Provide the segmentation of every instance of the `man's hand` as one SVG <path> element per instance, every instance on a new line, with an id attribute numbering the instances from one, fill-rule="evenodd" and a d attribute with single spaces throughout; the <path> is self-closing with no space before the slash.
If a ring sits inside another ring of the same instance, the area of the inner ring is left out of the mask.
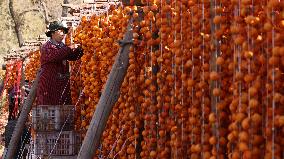
<path id="1" fill-rule="evenodd" d="M 80 48 L 81 48 L 80 44 L 73 44 L 69 46 L 71 49 L 75 49 L 79 47 Z"/>
<path id="2" fill-rule="evenodd" d="M 73 28 L 71 27 L 69 27 L 68 32 L 67 34 L 72 35 L 73 31 Z"/>

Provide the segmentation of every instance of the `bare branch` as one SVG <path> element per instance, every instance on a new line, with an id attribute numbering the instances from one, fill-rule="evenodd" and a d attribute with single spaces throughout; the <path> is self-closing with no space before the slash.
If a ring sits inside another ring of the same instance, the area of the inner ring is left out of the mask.
<path id="1" fill-rule="evenodd" d="M 18 18 L 20 17 L 15 15 L 14 6 L 14 2 L 13 0 L 9 0 L 9 8 L 10 14 L 15 25 L 15 27 L 14 25 L 15 31 L 17 38 L 19 46 L 20 48 L 23 44 L 23 38 L 22 34 L 20 30 L 20 23 L 18 19 L 20 19 Z"/>
<path id="2" fill-rule="evenodd" d="M 40 2 L 43 8 L 43 12 L 45 20 L 45 24 L 49 24 L 49 17 L 48 10 L 46 6 L 46 3 L 41 1 Z"/>
<path id="3" fill-rule="evenodd" d="M 36 8 L 30 8 L 32 9 L 28 9 L 20 13 L 19 12 L 19 17 L 20 17 L 29 12 L 40 12 L 40 10 Z"/>

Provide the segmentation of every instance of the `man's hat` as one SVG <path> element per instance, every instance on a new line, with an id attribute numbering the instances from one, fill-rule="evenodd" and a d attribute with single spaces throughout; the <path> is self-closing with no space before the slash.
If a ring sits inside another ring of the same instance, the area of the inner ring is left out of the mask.
<path id="1" fill-rule="evenodd" d="M 69 29 L 65 27 L 62 23 L 57 21 L 54 21 L 50 23 L 48 27 L 48 29 L 45 33 L 47 37 L 51 37 L 51 33 L 58 30 L 63 30 L 65 34 L 67 34 Z"/>

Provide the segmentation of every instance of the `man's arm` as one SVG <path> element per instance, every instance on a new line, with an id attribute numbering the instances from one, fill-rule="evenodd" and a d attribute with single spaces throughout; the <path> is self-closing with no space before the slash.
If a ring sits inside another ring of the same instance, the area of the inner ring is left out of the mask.
<path id="1" fill-rule="evenodd" d="M 81 47 L 78 47 L 78 48 L 72 50 L 72 53 L 68 54 L 67 59 L 67 60 L 72 61 L 74 61 L 80 59 L 83 55 L 83 49 L 82 51 Z"/>
<path id="2" fill-rule="evenodd" d="M 48 62 L 56 62 L 61 61 L 68 58 L 69 55 L 73 53 L 72 49 L 66 46 L 63 46 L 60 48 L 51 45 L 41 48 L 41 53 L 42 51 L 41 55 L 44 60 Z"/>

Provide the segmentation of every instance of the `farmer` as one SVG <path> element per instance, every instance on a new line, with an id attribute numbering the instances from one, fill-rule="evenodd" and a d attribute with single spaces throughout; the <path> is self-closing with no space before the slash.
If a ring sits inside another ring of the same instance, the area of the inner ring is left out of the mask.
<path id="1" fill-rule="evenodd" d="M 68 105 L 72 104 L 71 101 L 70 83 L 69 78 L 70 77 L 68 60 L 73 61 L 77 60 L 81 58 L 83 54 L 81 47 L 76 47 L 75 45 L 67 46 L 62 42 L 69 29 L 63 26 L 62 22 L 55 21 L 51 22 L 45 35 L 50 38 L 46 43 L 42 45 L 41 50 L 41 60 L 40 58 L 41 66 L 41 70 L 37 92 L 37 100 L 36 105 Z"/>

